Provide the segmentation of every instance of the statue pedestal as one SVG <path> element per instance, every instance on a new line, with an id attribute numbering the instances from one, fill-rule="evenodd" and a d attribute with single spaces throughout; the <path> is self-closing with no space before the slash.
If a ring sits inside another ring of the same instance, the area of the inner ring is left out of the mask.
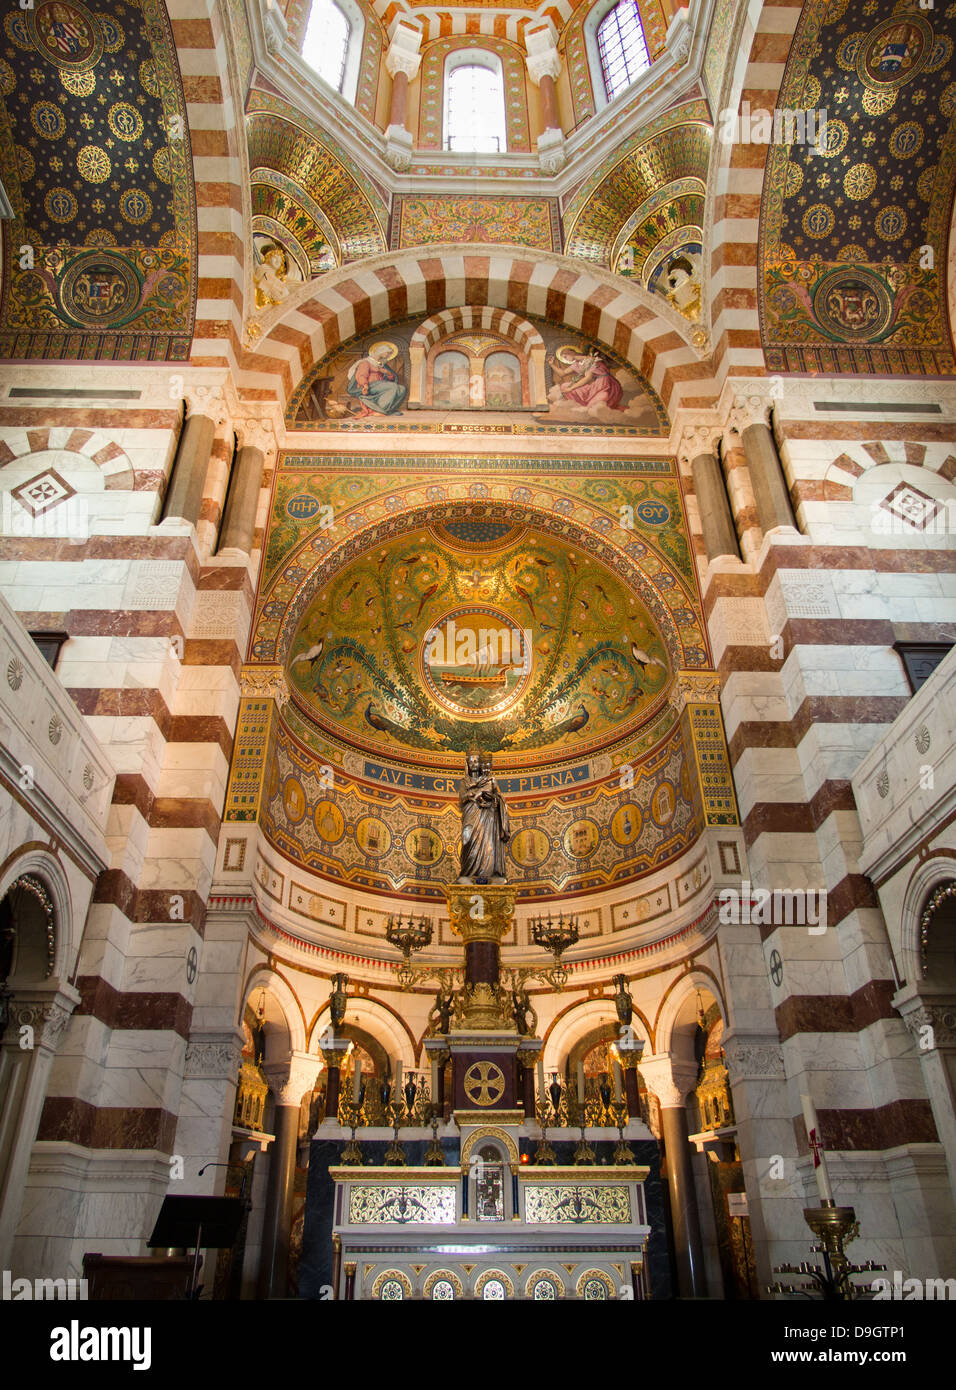
<path id="1" fill-rule="evenodd" d="M 515 1026 L 510 997 L 502 991 L 500 983 L 500 942 L 513 927 L 516 890 L 506 885 L 452 884 L 444 887 L 449 907 L 451 929 L 464 942 L 464 984 L 461 1015 L 456 1024 L 456 1031 L 490 1031 L 511 1033 Z"/>
<path id="2" fill-rule="evenodd" d="M 510 994 L 502 988 L 500 980 L 500 942 L 513 928 L 516 890 L 508 885 L 454 884 L 445 886 L 452 929 L 464 943 L 464 983 L 457 1019 L 446 1040 L 452 1062 L 452 1106 L 458 1124 L 516 1125 L 525 1120 L 517 1061 L 519 1045 L 527 1041 L 517 1031 Z"/>

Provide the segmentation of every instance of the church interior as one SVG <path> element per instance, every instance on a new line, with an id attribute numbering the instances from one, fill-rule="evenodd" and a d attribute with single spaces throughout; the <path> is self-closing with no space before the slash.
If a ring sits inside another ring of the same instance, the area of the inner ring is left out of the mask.
<path id="1" fill-rule="evenodd" d="M 823 1298 L 861 1298 L 875 1278 L 956 1282 L 956 60 L 955 2 L 948 0 L 31 0 L 7 0 L 0 50 L 0 1267 L 15 1283 L 84 1279 L 90 1299 L 558 1301 L 785 1300 L 801 1277 Z"/>

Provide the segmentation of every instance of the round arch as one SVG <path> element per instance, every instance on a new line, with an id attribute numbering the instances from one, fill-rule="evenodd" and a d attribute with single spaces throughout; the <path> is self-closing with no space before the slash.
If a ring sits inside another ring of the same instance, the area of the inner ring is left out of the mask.
<path id="1" fill-rule="evenodd" d="M 602 1025 L 614 1022 L 616 1018 L 614 999 L 608 995 L 600 998 L 584 1000 L 570 1006 L 553 1021 L 545 1036 L 543 1055 L 545 1072 L 561 1071 L 564 1059 L 569 1055 L 576 1044 Z M 649 1048 L 653 1046 L 653 1030 L 648 1020 L 635 1005 L 632 1026 L 636 1034 L 646 1040 Z"/>
<path id="2" fill-rule="evenodd" d="M 248 977 L 243 992 L 239 1015 L 239 1027 L 241 1025 L 247 1003 L 251 1006 L 251 997 L 257 990 L 264 990 L 276 1005 L 287 1034 L 286 1040 L 290 1053 L 307 1051 L 305 1021 L 301 1005 L 291 985 L 283 976 L 267 965 L 260 965 L 253 968 Z M 278 1019 L 267 1014 L 266 1021 L 275 1028 L 279 1027 Z"/>
<path id="3" fill-rule="evenodd" d="M 72 975 L 76 952 L 79 946 L 79 933 L 74 940 L 76 926 L 69 883 L 64 870 L 58 859 L 42 846 L 30 845 L 22 853 L 8 861 L 0 872 L 0 901 L 5 896 L 15 881 L 27 874 L 39 880 L 47 891 L 52 902 L 54 914 L 54 954 L 52 968 L 48 978 L 67 979 Z"/>
<path id="4" fill-rule="evenodd" d="M 709 969 L 699 966 L 677 977 L 668 988 L 660 1004 L 655 1025 L 656 1029 L 656 1053 L 673 1055 L 677 1043 L 676 1032 L 680 1022 L 680 1017 L 689 1001 L 694 1004 L 696 1013 L 696 994 L 698 990 L 711 995 L 717 1004 L 722 1020 L 728 1021 L 724 998 L 714 975 Z"/>
<path id="5" fill-rule="evenodd" d="M 701 357 L 691 344 L 691 324 L 678 325 L 662 316 L 652 294 L 639 285 L 600 268 L 560 254 L 523 247 L 477 243 L 463 250 L 460 244 L 439 243 L 429 247 L 379 254 L 300 286 L 263 321 L 263 334 L 256 344 L 242 352 L 239 389 L 271 389 L 285 410 L 307 371 L 355 334 L 357 324 L 367 333 L 394 320 L 420 314 L 425 318 L 441 310 L 481 305 L 535 317 L 585 333 L 637 368 L 654 389 L 671 415 L 685 393 L 700 407 L 720 394 L 713 360 Z"/>
<path id="6" fill-rule="evenodd" d="M 916 866 L 911 875 L 904 892 L 900 913 L 899 936 L 901 958 L 899 963 L 903 978 L 910 988 L 918 987 L 923 979 L 920 920 L 928 899 L 937 887 L 956 878 L 956 857 L 937 855 Z M 894 934 L 892 923 L 887 922 L 892 940 Z"/>
<path id="7" fill-rule="evenodd" d="M 352 1024 L 358 1031 L 366 1033 L 382 1048 L 390 1061 L 401 1060 L 404 1070 L 415 1069 L 417 1052 L 414 1037 L 405 1021 L 381 1001 L 358 995 L 349 995 L 344 1028 Z M 329 1004 L 327 1000 L 315 1015 L 309 1028 L 309 1052 L 318 1052 L 318 1039 L 322 1036 L 329 1011 Z"/>

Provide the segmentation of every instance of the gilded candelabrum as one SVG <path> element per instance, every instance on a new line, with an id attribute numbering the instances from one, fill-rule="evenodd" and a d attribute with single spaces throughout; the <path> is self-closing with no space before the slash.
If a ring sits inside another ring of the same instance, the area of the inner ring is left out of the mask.
<path id="1" fill-rule="evenodd" d="M 612 1157 L 613 1164 L 626 1165 L 635 1163 L 635 1156 L 633 1151 L 624 1139 L 623 1130 L 629 1119 L 629 1113 L 626 1103 L 622 1101 L 612 1103 L 608 1111 L 614 1125 L 618 1130 L 619 1140 Z"/>
<path id="2" fill-rule="evenodd" d="M 400 1101 L 389 1104 L 385 1107 L 387 1120 L 393 1131 L 393 1138 L 385 1154 L 384 1163 L 389 1166 L 407 1166 L 407 1157 L 403 1146 L 399 1139 L 399 1131 L 401 1123 L 403 1108 Z"/>
<path id="3" fill-rule="evenodd" d="M 786 1264 L 774 1267 L 774 1274 L 801 1275 L 809 1281 L 799 1284 L 785 1284 L 779 1281 L 768 1286 L 768 1292 L 817 1297 L 825 1301 L 851 1301 L 864 1298 L 872 1292 L 872 1285 L 856 1285 L 851 1282 L 852 1276 L 863 1273 L 884 1271 L 887 1266 L 870 1261 L 860 1265 L 849 1263 L 844 1247 L 858 1237 L 859 1227 L 853 1207 L 839 1207 L 831 1201 L 819 1207 L 804 1209 L 804 1218 L 819 1241 L 810 1247 L 812 1252 L 823 1256 L 823 1267 L 803 1261 L 800 1265 Z"/>
<path id="4" fill-rule="evenodd" d="M 445 1158 L 442 1146 L 437 1136 L 438 1127 L 441 1117 L 441 1112 L 436 1102 L 432 1102 L 429 1106 L 429 1121 L 432 1132 L 432 1138 L 425 1155 L 424 1162 L 426 1166 L 445 1166 Z"/>
<path id="5" fill-rule="evenodd" d="M 365 1089 L 361 1087 L 358 1098 L 351 1096 L 351 1083 L 348 1083 L 349 1093 L 347 1098 L 339 1099 L 339 1121 L 351 1130 L 350 1140 L 341 1154 L 341 1162 L 345 1165 L 362 1165 L 364 1161 L 363 1151 L 360 1144 L 356 1139 L 356 1129 L 360 1126 Z"/>
<path id="6" fill-rule="evenodd" d="M 596 1156 L 593 1148 L 586 1140 L 586 1126 L 588 1117 L 586 1101 L 568 1101 L 569 1111 L 573 1125 L 579 1127 L 581 1132 L 580 1140 L 574 1151 L 573 1159 L 574 1165 L 593 1165 L 596 1161 Z"/>

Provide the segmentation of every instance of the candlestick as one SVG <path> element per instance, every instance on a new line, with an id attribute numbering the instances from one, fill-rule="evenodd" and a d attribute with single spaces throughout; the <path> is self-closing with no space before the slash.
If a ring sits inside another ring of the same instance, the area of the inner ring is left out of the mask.
<path id="1" fill-rule="evenodd" d="M 547 1099 L 545 1088 L 545 1077 L 542 1056 L 539 1054 L 536 1067 L 537 1073 L 537 1085 L 540 1102 L 543 1109 L 546 1105 Z"/>
<path id="2" fill-rule="evenodd" d="M 622 1072 L 620 1064 L 615 1058 L 613 1064 L 614 1090 L 614 1099 L 616 1105 L 622 1103 Z"/>
<path id="3" fill-rule="evenodd" d="M 811 1151 L 814 1161 L 815 1173 L 819 1197 L 822 1204 L 832 1204 L 833 1196 L 823 1150 L 822 1137 L 814 1105 L 809 1095 L 801 1095 L 802 1108 Z"/>
<path id="4" fill-rule="evenodd" d="M 585 1080 L 583 1062 L 579 1061 L 577 1064 L 577 1098 L 580 1103 L 584 1104 L 585 1094 Z"/>

